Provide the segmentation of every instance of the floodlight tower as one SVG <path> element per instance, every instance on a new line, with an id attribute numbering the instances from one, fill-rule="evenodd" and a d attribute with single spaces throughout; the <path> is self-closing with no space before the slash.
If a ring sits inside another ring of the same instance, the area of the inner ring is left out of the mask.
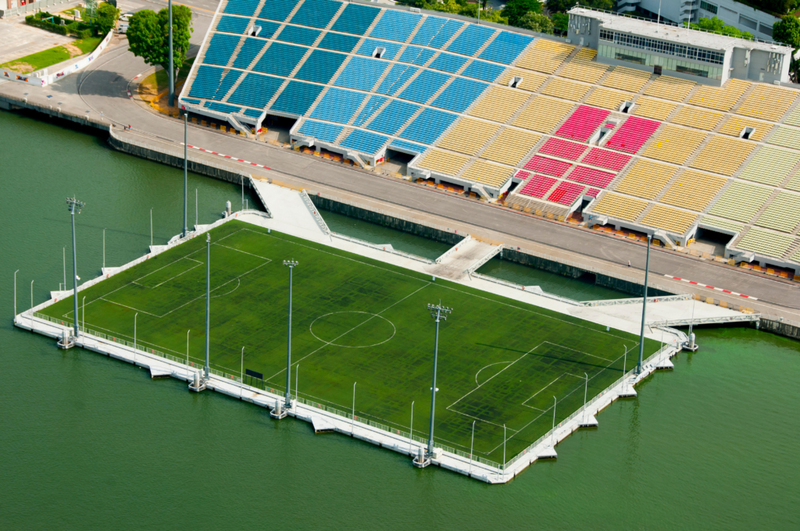
<path id="1" fill-rule="evenodd" d="M 434 446 L 434 426 L 435 404 L 435 397 L 438 390 L 436 384 L 438 357 L 438 348 L 439 326 L 440 322 L 446 320 L 448 315 L 452 312 L 451 308 L 443 306 L 440 304 L 428 304 L 427 308 L 434 319 L 436 324 L 435 331 L 434 359 L 433 368 L 432 386 L 431 391 L 432 395 L 431 402 L 430 429 L 428 447 L 427 451 L 428 459 L 432 458 Z"/>
<path id="2" fill-rule="evenodd" d="M 78 200 L 74 197 L 65 199 L 71 216 L 73 252 L 73 273 L 74 291 L 73 295 L 74 301 L 74 333 L 75 337 L 79 337 L 78 314 L 77 294 L 78 278 L 77 272 L 76 249 L 75 222 L 75 212 L 80 213 L 85 204 L 84 202 Z"/>
<path id="3" fill-rule="evenodd" d="M 206 305 L 206 327 L 205 350 L 205 365 L 204 369 L 205 375 L 205 379 L 209 380 L 210 350 L 210 271 L 210 234 L 207 233 L 207 282 Z"/>
<path id="4" fill-rule="evenodd" d="M 292 294 L 293 270 L 298 264 L 298 262 L 294 260 L 284 260 L 282 265 L 289 267 L 290 272 L 289 287 L 288 316 L 287 356 L 286 392 L 285 397 L 285 408 L 291 408 L 291 391 L 290 387 L 291 381 L 291 344 L 292 322 Z"/>
<path id="5" fill-rule="evenodd" d="M 637 374 L 640 374 L 642 370 L 644 342 L 644 334 L 648 285 L 649 261 L 652 236 L 648 234 L 647 239 L 647 245 L 646 264 L 643 294 L 643 306 L 640 332 L 639 357 L 637 367 Z"/>

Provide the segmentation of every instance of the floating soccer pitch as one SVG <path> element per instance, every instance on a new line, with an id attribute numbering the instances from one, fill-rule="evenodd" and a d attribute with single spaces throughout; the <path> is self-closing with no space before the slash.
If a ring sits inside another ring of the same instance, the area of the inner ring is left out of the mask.
<path id="1" fill-rule="evenodd" d="M 263 380 L 245 376 L 245 383 L 281 393 L 285 390 L 289 269 L 281 265 L 284 259 L 297 259 L 293 287 L 292 385 L 299 384 L 299 398 L 351 412 L 355 385 L 355 415 L 408 433 L 414 401 L 414 436 L 428 437 L 435 325 L 426 304 L 440 302 L 454 310 L 440 328 L 435 427 L 435 443 L 469 453 L 474 420 L 474 455 L 499 463 L 510 459 L 552 428 L 554 401 L 558 423 L 583 405 L 586 377 L 590 399 L 623 375 L 623 355 L 628 352 L 627 366 L 630 370 L 638 354 L 638 336 L 446 281 L 234 220 L 211 230 L 211 368 L 239 376 L 241 350 L 244 346 L 244 368 L 263 374 Z M 206 238 L 195 238 L 80 292 L 79 322 L 114 339 L 133 341 L 135 313 L 137 344 L 185 359 L 188 333 L 190 361 L 202 367 L 205 354 Z M 44 309 L 44 314 L 70 324 L 73 320 L 71 296 Z M 645 340 L 645 358 L 660 347 L 657 341 Z"/>

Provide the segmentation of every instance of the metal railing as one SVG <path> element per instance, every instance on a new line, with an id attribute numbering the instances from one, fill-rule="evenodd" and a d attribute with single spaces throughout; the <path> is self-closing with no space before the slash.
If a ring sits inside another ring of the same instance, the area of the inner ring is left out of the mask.
<path id="1" fill-rule="evenodd" d="M 204 368 L 202 364 L 189 361 L 184 357 L 172 355 L 146 346 L 139 343 L 135 344 L 124 339 L 79 325 L 78 329 L 82 333 L 94 339 L 100 339 L 131 348 L 143 353 L 157 356 L 164 359 L 180 364 L 190 369 Z M 40 319 L 45 320 L 66 328 L 72 328 L 73 322 L 69 320 L 56 318 L 34 311 L 33 316 Z M 226 380 L 242 384 L 241 376 L 235 375 L 213 368 L 209 368 L 209 372 Z"/>
<path id="2" fill-rule="evenodd" d="M 458 247 L 463 245 L 472 239 L 471 234 L 466 234 L 462 240 L 452 245 L 450 248 L 437 258 L 433 261 L 437 264 L 441 263 L 443 260 L 452 254 L 457 251 Z"/>
<path id="3" fill-rule="evenodd" d="M 584 306 L 584 303 L 545 292 L 539 288 L 539 290 L 529 290 L 524 286 L 508 281 L 474 272 L 470 275 L 474 277 L 501 285 L 514 289 L 528 292 L 554 300 L 575 306 Z"/>
<path id="4" fill-rule="evenodd" d="M 317 207 L 314 205 L 305 189 L 301 190 L 301 197 L 303 201 L 309 210 L 318 225 L 323 232 L 325 234 L 330 236 L 331 232 L 325 221 L 319 213 Z"/>

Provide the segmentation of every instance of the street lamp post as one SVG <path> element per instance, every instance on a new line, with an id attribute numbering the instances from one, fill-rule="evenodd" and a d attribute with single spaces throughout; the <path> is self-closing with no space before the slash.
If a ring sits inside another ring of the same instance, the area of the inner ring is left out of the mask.
<path id="1" fill-rule="evenodd" d="M 138 312 L 136 312 L 134 318 L 134 346 L 133 344 L 134 352 L 137 348 L 137 324 Z"/>
<path id="2" fill-rule="evenodd" d="M 209 380 L 210 364 L 210 244 L 210 234 L 207 233 L 207 279 L 206 286 L 207 290 L 206 297 L 206 312 L 205 357 L 205 365 L 204 369 L 205 375 L 205 379 Z"/>
<path id="3" fill-rule="evenodd" d="M 188 233 L 187 221 L 188 199 L 188 157 L 187 151 L 188 119 L 188 113 L 184 112 L 184 193 L 183 216 L 183 237 L 185 238 Z"/>
<path id="4" fill-rule="evenodd" d="M 284 260 L 282 265 L 289 267 L 290 272 L 289 287 L 288 316 L 287 354 L 287 369 L 286 384 L 285 405 L 286 409 L 291 407 L 291 391 L 290 387 L 291 365 L 291 346 L 292 324 L 292 296 L 293 270 L 298 264 L 298 262 L 294 260 Z"/>
<path id="5" fill-rule="evenodd" d="M 86 332 L 85 317 L 85 300 L 86 296 L 82 296 L 82 313 L 83 329 L 84 333 Z"/>
<path id="6" fill-rule="evenodd" d="M 190 328 L 188 331 L 187 329 L 186 349 L 186 353 L 187 379 L 190 374 L 189 366 L 190 368 L 189 353 L 189 337 L 191 330 Z"/>
<path id="7" fill-rule="evenodd" d="M 436 385 L 438 357 L 438 348 L 439 326 L 440 322 L 447 319 L 447 316 L 452 312 L 451 308 L 443 306 L 440 303 L 435 305 L 429 303 L 427 308 L 431 315 L 435 320 L 436 325 L 435 330 L 434 360 L 431 393 L 431 410 L 428 449 L 427 449 L 429 457 L 433 455 L 434 443 L 434 427 L 435 405 L 435 398 L 437 390 Z"/>
<path id="8" fill-rule="evenodd" d="M 153 244 L 153 219 L 152 215 L 153 209 L 151 206 L 150 213 L 150 244 L 151 248 Z"/>
<path id="9" fill-rule="evenodd" d="M 643 306 L 641 324 L 640 332 L 639 357 L 637 368 L 637 374 L 641 374 L 643 360 L 644 338 L 644 334 L 646 310 L 648 283 L 650 248 L 651 244 L 652 236 L 648 234 L 647 239 L 647 247 L 646 264 L 644 285 L 643 292 Z"/>
<path id="10" fill-rule="evenodd" d="M 19 270 L 19 269 L 14 272 L 14 316 L 18 315 L 17 314 L 17 274 Z"/>
<path id="11" fill-rule="evenodd" d="M 506 451 L 507 431 L 506 424 L 503 425 L 504 431 L 503 452 L 503 474 L 507 473 L 506 472 Z"/>
<path id="12" fill-rule="evenodd" d="M 244 380 L 243 379 L 243 361 L 244 351 L 245 347 L 243 345 L 241 352 L 240 378 L 241 382 L 240 383 L 240 399 L 242 399 L 243 393 Z"/>
<path id="13" fill-rule="evenodd" d="M 354 434 L 354 430 L 355 410 L 355 398 L 356 386 L 357 382 L 354 382 L 353 387 L 352 405 L 351 422 L 351 435 Z"/>
<path id="14" fill-rule="evenodd" d="M 33 302 L 33 288 L 34 280 L 32 280 L 30 286 L 30 311 L 32 316 L 32 309 L 34 305 Z M 76 322 L 77 324 L 77 311 L 75 315 Z M 77 308 L 77 302 L 76 304 L 76 310 Z"/>
<path id="15" fill-rule="evenodd" d="M 469 471 L 468 475 L 471 476 L 471 470 L 473 459 L 474 440 L 475 424 L 476 420 L 473 420 L 472 427 L 471 443 L 470 450 L 470 456 L 469 454 L 470 460 Z"/>
<path id="16" fill-rule="evenodd" d="M 413 425 L 414 411 L 414 407 L 415 401 L 412 401 L 411 408 L 410 432 L 410 451 L 412 450 L 413 446 Z"/>
<path id="17" fill-rule="evenodd" d="M 586 406 L 588 395 L 588 373 L 585 372 L 585 391 L 584 396 L 583 417 L 584 423 L 585 425 L 586 417 Z"/>
<path id="18" fill-rule="evenodd" d="M 174 104 L 174 76 L 173 53 L 173 29 L 172 6 L 172 0 L 169 0 L 168 6 L 169 42 L 169 81 L 168 104 L 171 108 Z"/>
<path id="19" fill-rule="evenodd" d="M 75 212 L 80 213 L 81 210 L 85 203 L 76 199 L 75 197 L 65 199 L 71 216 L 73 248 L 73 261 L 74 291 L 73 295 L 74 301 L 74 314 L 75 320 L 74 327 L 74 331 L 76 338 L 79 335 L 77 298 L 78 284 L 76 249 L 75 222 Z"/>
<path id="20" fill-rule="evenodd" d="M 106 230 L 104 227 L 103 232 L 102 250 L 103 252 L 103 262 L 102 269 L 105 269 L 106 265 L 105 254 L 105 236 Z"/>
<path id="21" fill-rule="evenodd" d="M 555 446 L 555 424 L 556 416 L 557 400 L 555 396 L 553 396 L 554 400 L 553 417 L 553 425 L 551 433 L 551 444 L 554 449 Z"/>

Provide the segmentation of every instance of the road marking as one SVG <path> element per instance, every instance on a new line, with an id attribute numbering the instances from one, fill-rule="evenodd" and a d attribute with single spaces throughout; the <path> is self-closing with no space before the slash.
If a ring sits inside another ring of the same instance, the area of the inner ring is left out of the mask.
<path id="1" fill-rule="evenodd" d="M 266 166 L 255 163 L 220 153 L 208 150 L 189 144 L 187 144 L 187 147 L 195 149 L 203 152 L 212 154 L 233 160 L 237 160 L 237 161 L 241 162 L 265 169 L 270 170 L 271 168 Z"/>
<path id="2" fill-rule="evenodd" d="M 672 279 L 677 280 L 701 287 L 723 292 L 729 294 L 740 297 L 754 300 L 758 300 L 758 298 L 751 296 L 712 286 L 703 284 L 693 281 L 670 275 L 665 274 L 664 276 Z"/>

